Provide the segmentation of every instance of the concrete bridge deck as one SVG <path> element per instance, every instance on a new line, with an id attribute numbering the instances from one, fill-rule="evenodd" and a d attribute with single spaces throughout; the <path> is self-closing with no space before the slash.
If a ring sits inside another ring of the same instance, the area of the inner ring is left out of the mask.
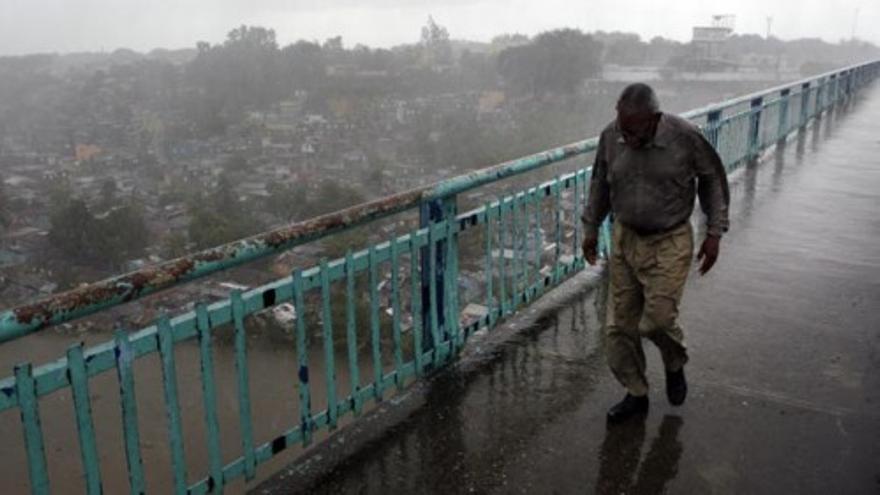
<path id="1" fill-rule="evenodd" d="M 709 276 L 690 279 L 681 316 L 693 357 L 687 369 L 692 391 L 685 406 L 674 408 L 666 404 L 659 353 L 648 350 L 652 405 L 647 421 L 606 428 L 604 411 L 623 394 L 606 368 L 592 291 L 576 281 L 554 292 L 563 302 L 498 348 L 472 371 L 450 370 L 432 381 L 423 408 L 307 487 L 286 485 L 289 490 L 316 493 L 811 493 L 877 494 L 880 488 L 880 196 L 880 88 L 867 89 L 847 108 L 836 111 L 757 165 L 748 167 L 732 179 L 732 230 L 723 242 L 720 262 Z"/>

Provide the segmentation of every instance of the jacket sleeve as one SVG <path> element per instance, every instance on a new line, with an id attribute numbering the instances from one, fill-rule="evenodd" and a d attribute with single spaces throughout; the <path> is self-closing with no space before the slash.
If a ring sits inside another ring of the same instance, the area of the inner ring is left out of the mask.
<path id="1" fill-rule="evenodd" d="M 594 238 L 598 236 L 599 227 L 609 212 L 610 208 L 609 185 L 607 181 L 608 165 L 606 158 L 606 133 L 603 132 L 600 136 L 599 144 L 595 153 L 595 157 L 590 184 L 590 189 L 586 207 L 582 218 L 585 228 L 585 236 Z"/>
<path id="2" fill-rule="evenodd" d="M 695 170 L 698 182 L 698 195 L 701 208 L 707 217 L 707 234 L 720 237 L 723 233 L 728 231 L 729 225 L 728 209 L 730 201 L 730 197 L 726 171 L 720 157 L 714 148 L 699 131 L 695 130 L 693 137 L 695 154 L 694 159 Z"/>

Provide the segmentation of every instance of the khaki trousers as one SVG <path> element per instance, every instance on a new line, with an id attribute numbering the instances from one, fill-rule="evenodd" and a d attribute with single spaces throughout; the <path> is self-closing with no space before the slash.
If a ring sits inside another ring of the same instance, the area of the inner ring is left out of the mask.
<path id="1" fill-rule="evenodd" d="M 666 232 L 642 236 L 619 222 L 614 223 L 610 264 L 609 306 L 606 329 L 606 352 L 610 368 L 619 382 L 633 395 L 645 395 L 649 389 L 645 374 L 646 363 L 641 337 L 649 338 L 659 349 L 667 371 L 678 371 L 688 360 L 683 333 L 677 322 L 680 301 L 693 258 L 693 234 L 690 222 Z"/>

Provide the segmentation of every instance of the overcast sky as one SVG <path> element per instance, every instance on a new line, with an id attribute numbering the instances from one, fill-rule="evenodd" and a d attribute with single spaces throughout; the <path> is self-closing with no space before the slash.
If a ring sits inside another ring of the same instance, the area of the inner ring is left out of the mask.
<path id="1" fill-rule="evenodd" d="M 735 14 L 737 32 L 766 34 L 768 16 L 773 18 L 771 32 L 780 38 L 819 37 L 832 42 L 851 37 L 857 10 L 856 36 L 880 45 L 880 0 L 733 0 L 726 3 L 701 0 L 660 1 L 656 0 L 474 0 L 0 0 L 0 54 L 7 55 L 41 52 L 108 51 L 125 46 L 142 52 L 158 47 L 172 48 L 193 47 L 198 40 L 221 42 L 230 29 L 241 24 L 259 25 L 275 29 L 281 45 L 300 39 L 321 40 L 340 34 L 348 47 L 358 43 L 384 47 L 417 41 L 421 27 L 430 14 L 457 39 L 486 40 L 502 32 L 531 34 L 554 28 L 575 27 L 584 30 L 617 30 L 637 32 L 646 40 L 656 35 L 687 41 L 694 25 L 709 24 L 711 14 Z"/>

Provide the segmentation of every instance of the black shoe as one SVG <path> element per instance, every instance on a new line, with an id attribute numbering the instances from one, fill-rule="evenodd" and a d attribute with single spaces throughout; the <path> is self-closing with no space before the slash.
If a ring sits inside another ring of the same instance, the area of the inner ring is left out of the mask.
<path id="1" fill-rule="evenodd" d="M 634 396 L 628 393 L 623 400 L 608 410 L 607 417 L 608 423 L 619 423 L 635 415 L 641 415 L 647 412 L 649 407 L 649 401 L 647 395 L 643 396 Z"/>
<path id="2" fill-rule="evenodd" d="M 670 404 L 677 406 L 684 403 L 687 393 L 687 385 L 683 367 L 678 372 L 666 372 L 666 393 Z"/>

